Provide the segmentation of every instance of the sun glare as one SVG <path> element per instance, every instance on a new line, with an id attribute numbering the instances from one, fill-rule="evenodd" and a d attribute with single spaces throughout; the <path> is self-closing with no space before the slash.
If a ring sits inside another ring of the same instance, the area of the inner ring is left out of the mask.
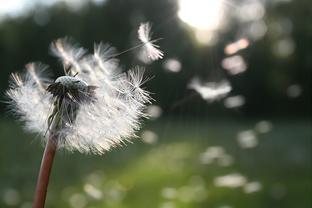
<path id="1" fill-rule="evenodd" d="M 184 22 L 192 26 L 195 30 L 195 35 L 199 42 L 209 42 L 211 39 L 212 33 L 221 27 L 223 20 L 224 12 L 225 0 L 178 0 L 179 6 L 178 17 Z"/>
<path id="2" fill-rule="evenodd" d="M 224 0 L 179 0 L 179 10 L 178 15 L 180 19 L 192 26 L 198 29 L 205 30 L 214 30 L 218 28 L 221 22 L 224 4 Z"/>

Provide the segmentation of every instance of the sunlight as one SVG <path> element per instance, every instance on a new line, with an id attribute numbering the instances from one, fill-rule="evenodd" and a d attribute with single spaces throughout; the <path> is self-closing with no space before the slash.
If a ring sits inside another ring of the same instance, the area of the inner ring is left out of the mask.
<path id="1" fill-rule="evenodd" d="M 26 3 L 22 1 L 16 0 L 10 0 L 12 1 L 8 1 L 5 3 L 1 4 L 0 9 L 0 18 L 1 20 L 1 16 L 6 15 L 16 16 L 18 13 L 22 13 L 23 8 L 26 6 Z"/>
<path id="2" fill-rule="evenodd" d="M 7 1 L 4 3 L 0 4 L 0 22 L 5 20 L 6 18 L 11 17 L 18 17 L 29 13 L 36 9 L 36 7 L 44 7 L 42 8 L 50 7 L 58 3 L 60 3 L 64 2 L 68 8 L 74 11 L 78 11 L 89 2 L 99 6 L 105 4 L 107 0 L 87 0 L 89 1 L 81 0 L 9 0 L 11 1 Z"/>
<path id="3" fill-rule="evenodd" d="M 214 33 L 221 27 L 224 22 L 224 11 L 226 3 L 226 0 L 178 0 L 179 6 L 178 16 L 181 20 L 194 28 L 195 32 L 195 37 L 199 43 L 204 44 L 210 44 L 214 42 L 216 38 Z"/>
<path id="4" fill-rule="evenodd" d="M 224 0 L 179 0 L 179 8 L 178 15 L 181 20 L 194 27 L 197 29 L 204 30 L 213 30 L 218 29 L 219 26 L 223 15 L 222 16 L 222 12 L 224 5 Z"/>

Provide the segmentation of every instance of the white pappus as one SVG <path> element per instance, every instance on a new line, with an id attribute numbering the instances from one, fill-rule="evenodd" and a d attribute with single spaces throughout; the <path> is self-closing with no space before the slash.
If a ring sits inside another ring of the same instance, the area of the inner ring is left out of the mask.
<path id="1" fill-rule="evenodd" d="M 12 74 L 10 87 L 7 94 L 10 99 L 11 109 L 24 121 L 26 129 L 32 132 L 38 133 L 43 137 L 43 141 L 46 142 L 49 135 L 53 134 L 57 135 L 57 142 L 58 148 L 64 148 L 71 151 L 78 151 L 84 153 L 102 154 L 114 147 L 123 144 L 135 136 L 135 133 L 140 127 L 141 118 L 146 117 L 144 110 L 147 104 L 151 99 L 148 92 L 143 89 L 142 85 L 145 81 L 143 77 L 144 70 L 138 67 L 121 74 L 118 63 L 118 61 L 113 54 L 117 54 L 114 49 L 104 44 L 95 45 L 93 54 L 87 54 L 87 50 L 83 49 L 72 43 L 67 38 L 55 40 L 51 45 L 51 49 L 54 55 L 60 58 L 63 64 L 65 75 L 58 78 L 53 82 L 50 78 L 46 76 L 47 67 L 42 64 L 34 63 L 26 65 L 27 70 L 25 74 Z"/>
<path id="2" fill-rule="evenodd" d="M 141 23 L 139 28 L 138 31 L 138 37 L 140 40 L 144 45 L 144 46 L 140 52 L 140 58 L 141 58 L 143 62 L 148 63 L 155 60 L 162 59 L 164 55 L 163 51 L 162 51 L 158 49 L 160 47 L 157 45 L 153 43 L 160 39 L 151 40 L 151 27 L 150 23 L 146 22 L 148 23 Z"/>

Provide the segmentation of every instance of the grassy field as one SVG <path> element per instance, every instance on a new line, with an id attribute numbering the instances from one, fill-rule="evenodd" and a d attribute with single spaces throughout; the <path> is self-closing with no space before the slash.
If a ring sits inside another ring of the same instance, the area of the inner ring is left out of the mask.
<path id="1" fill-rule="evenodd" d="M 254 130 L 257 122 L 252 120 L 246 121 L 211 119 L 207 121 L 191 120 L 172 120 L 168 119 L 148 123 L 143 127 L 154 132 L 158 135 L 157 141 L 151 145 L 139 140 L 122 148 L 118 148 L 102 156 L 82 155 L 78 153 L 69 153 L 62 150 L 58 152 L 53 169 L 46 207 L 65 208 L 70 207 L 81 208 L 209 208 L 312 208 L 312 176 L 311 157 L 312 131 L 310 122 L 303 120 L 288 120 L 284 121 L 272 120 L 272 130 L 266 133 L 255 133 L 259 144 L 252 148 L 242 148 L 237 141 L 237 133 L 244 130 Z M 12 207 L 30 208 L 38 170 L 43 149 L 35 135 L 26 134 L 14 121 L 0 120 L 0 208 Z"/>

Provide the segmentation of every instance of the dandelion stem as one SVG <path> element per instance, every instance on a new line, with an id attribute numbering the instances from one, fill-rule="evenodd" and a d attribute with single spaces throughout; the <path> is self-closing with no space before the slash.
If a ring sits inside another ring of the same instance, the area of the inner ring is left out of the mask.
<path id="1" fill-rule="evenodd" d="M 50 175 L 54 158 L 57 147 L 55 137 L 52 133 L 46 144 L 42 160 L 36 188 L 33 204 L 33 208 L 43 208 L 45 203 L 47 191 L 49 180 Z"/>

